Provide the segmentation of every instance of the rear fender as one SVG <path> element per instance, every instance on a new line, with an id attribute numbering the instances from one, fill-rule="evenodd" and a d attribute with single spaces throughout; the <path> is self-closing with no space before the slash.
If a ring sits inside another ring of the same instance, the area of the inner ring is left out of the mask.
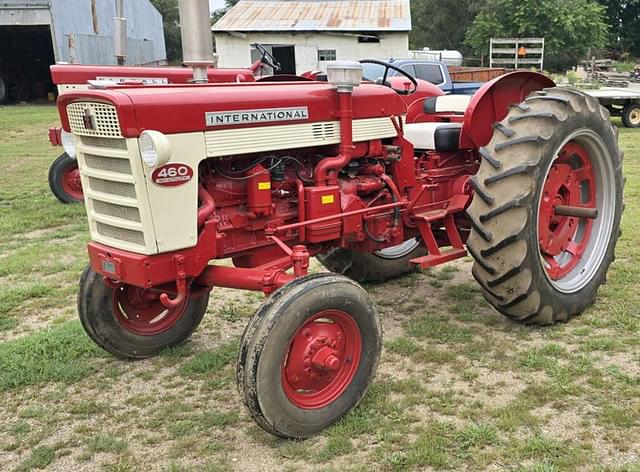
<path id="1" fill-rule="evenodd" d="M 487 144 L 491 139 L 493 132 L 492 125 L 500 121 L 507 115 L 509 106 L 522 102 L 531 92 L 549 87 L 554 87 L 555 83 L 549 78 L 542 74 L 529 71 L 515 71 L 496 78 L 483 85 L 473 96 L 465 114 L 460 140 L 460 149 L 478 148 Z"/>

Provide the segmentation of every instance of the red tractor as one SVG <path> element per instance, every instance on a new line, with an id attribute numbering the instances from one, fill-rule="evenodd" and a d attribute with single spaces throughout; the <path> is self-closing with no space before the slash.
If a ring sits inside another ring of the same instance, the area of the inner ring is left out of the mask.
<path id="1" fill-rule="evenodd" d="M 125 358 L 144 358 L 185 341 L 201 322 L 214 286 L 261 291 L 268 296 L 243 333 L 236 371 L 240 394 L 252 417 L 265 430 L 280 437 L 303 438 L 317 433 L 356 407 L 373 379 L 381 352 L 381 330 L 375 304 L 357 282 L 377 282 L 472 254 L 473 272 L 487 301 L 508 318 L 526 324 L 548 324 L 569 319 L 592 304 L 614 255 L 623 205 L 622 155 L 606 110 L 594 99 L 572 89 L 558 88 L 544 75 L 519 70 L 489 82 L 472 97 L 443 96 L 436 88 L 383 78 L 379 84 L 360 83 L 361 65 L 338 61 L 329 65 L 328 82 L 303 82 L 117 86 L 64 93 L 58 103 L 62 125 L 77 153 L 91 236 L 88 246 L 90 264 L 81 277 L 78 304 L 80 318 L 88 335 L 105 350 Z M 308 275 L 309 259 L 315 255 L 331 272 Z M 232 266 L 211 262 L 231 258 Z"/>

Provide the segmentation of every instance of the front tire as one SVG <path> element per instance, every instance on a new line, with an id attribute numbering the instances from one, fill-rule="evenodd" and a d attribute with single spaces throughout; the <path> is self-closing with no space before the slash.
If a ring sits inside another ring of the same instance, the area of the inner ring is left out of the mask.
<path id="1" fill-rule="evenodd" d="M 594 302 L 598 288 L 605 280 L 608 267 L 613 260 L 623 206 L 622 154 L 617 146 L 617 129 L 609 122 L 609 114 L 595 99 L 575 90 L 559 88 L 532 93 L 523 103 L 512 108 L 496 130 L 489 144 L 481 149 L 482 162 L 477 175 L 472 178 L 475 193 L 468 213 L 473 228 L 466 245 L 475 260 L 473 275 L 480 284 L 485 298 L 500 312 L 511 319 L 529 324 L 550 324 L 580 313 Z"/>
<path id="2" fill-rule="evenodd" d="M 208 292 L 197 298 L 189 298 L 176 308 L 167 309 L 160 303 L 159 293 L 124 284 L 114 289 L 105 284 L 102 276 L 87 266 L 81 277 L 78 298 L 78 310 L 81 323 L 89 337 L 99 346 L 109 352 L 120 357 L 136 359 L 147 358 L 155 355 L 165 348 L 177 346 L 185 341 L 199 325 L 206 311 L 209 296 Z"/>
<path id="3" fill-rule="evenodd" d="M 275 292 L 259 309 L 243 334 L 237 366 L 237 381 L 240 394 L 251 416 L 261 428 L 270 433 L 283 438 L 305 438 L 315 435 L 338 420 L 359 404 L 374 377 L 381 352 L 381 327 L 375 306 L 368 294 L 355 282 L 343 276 L 325 273 L 308 276 L 297 279 Z"/>
<path id="4" fill-rule="evenodd" d="M 77 160 L 63 153 L 50 165 L 48 179 L 49 185 L 52 192 L 63 204 L 83 202 L 83 192 Z"/>
<path id="5" fill-rule="evenodd" d="M 315 256 L 329 271 L 344 275 L 360 283 L 383 283 L 391 279 L 416 271 L 418 266 L 410 264 L 410 260 L 426 255 L 426 249 L 417 239 L 413 238 L 393 247 L 372 253 L 362 253 L 343 248 L 335 248 L 324 254 Z"/>

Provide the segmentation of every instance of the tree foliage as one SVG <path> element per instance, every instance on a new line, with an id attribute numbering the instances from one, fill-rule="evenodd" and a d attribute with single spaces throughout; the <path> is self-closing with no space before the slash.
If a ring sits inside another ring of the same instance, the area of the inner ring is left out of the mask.
<path id="1" fill-rule="evenodd" d="M 179 15 L 178 0 L 151 0 L 151 2 L 163 17 L 164 35 L 168 62 L 179 62 L 182 58 L 181 34 L 179 24 L 180 20 Z"/>
<path id="2" fill-rule="evenodd" d="M 218 9 L 214 11 L 211 17 L 211 23 L 212 25 L 225 15 L 227 11 L 236 4 L 239 0 L 225 0 L 225 7 Z"/>
<path id="3" fill-rule="evenodd" d="M 610 26 L 610 32 L 608 44 L 609 47 L 619 52 L 627 52 L 636 57 L 640 57 L 640 0 L 598 0 L 604 6 L 606 15 L 607 21 Z"/>
<path id="4" fill-rule="evenodd" d="M 478 54 L 489 53 L 489 41 L 491 37 L 545 37 L 545 63 L 553 68 L 575 64 L 590 48 L 597 49 L 605 46 L 608 38 L 608 27 L 606 23 L 603 6 L 592 0 L 495 0 L 486 3 L 482 10 L 475 18 L 472 25 L 467 31 L 464 42 Z"/>
<path id="5" fill-rule="evenodd" d="M 488 0 L 457 0 L 453 1 L 431 0 L 411 0 L 411 12 L 413 28 L 410 34 L 410 48 L 419 49 L 426 47 L 433 49 L 462 49 L 465 32 L 471 25 L 476 15 Z"/>

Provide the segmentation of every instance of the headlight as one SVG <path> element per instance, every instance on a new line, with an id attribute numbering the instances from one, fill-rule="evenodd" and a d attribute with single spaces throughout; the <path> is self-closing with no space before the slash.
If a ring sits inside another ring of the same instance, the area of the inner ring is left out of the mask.
<path id="1" fill-rule="evenodd" d="M 148 167 L 153 168 L 157 166 L 162 165 L 168 162 L 171 156 L 171 150 L 169 141 L 165 135 L 157 131 L 147 130 L 140 135 L 139 142 L 139 146 L 142 159 Z"/>
<path id="2" fill-rule="evenodd" d="M 76 158 L 76 151 L 75 138 L 73 134 L 69 133 L 64 130 L 61 130 L 61 142 L 64 149 L 67 155 L 72 158 Z"/>

